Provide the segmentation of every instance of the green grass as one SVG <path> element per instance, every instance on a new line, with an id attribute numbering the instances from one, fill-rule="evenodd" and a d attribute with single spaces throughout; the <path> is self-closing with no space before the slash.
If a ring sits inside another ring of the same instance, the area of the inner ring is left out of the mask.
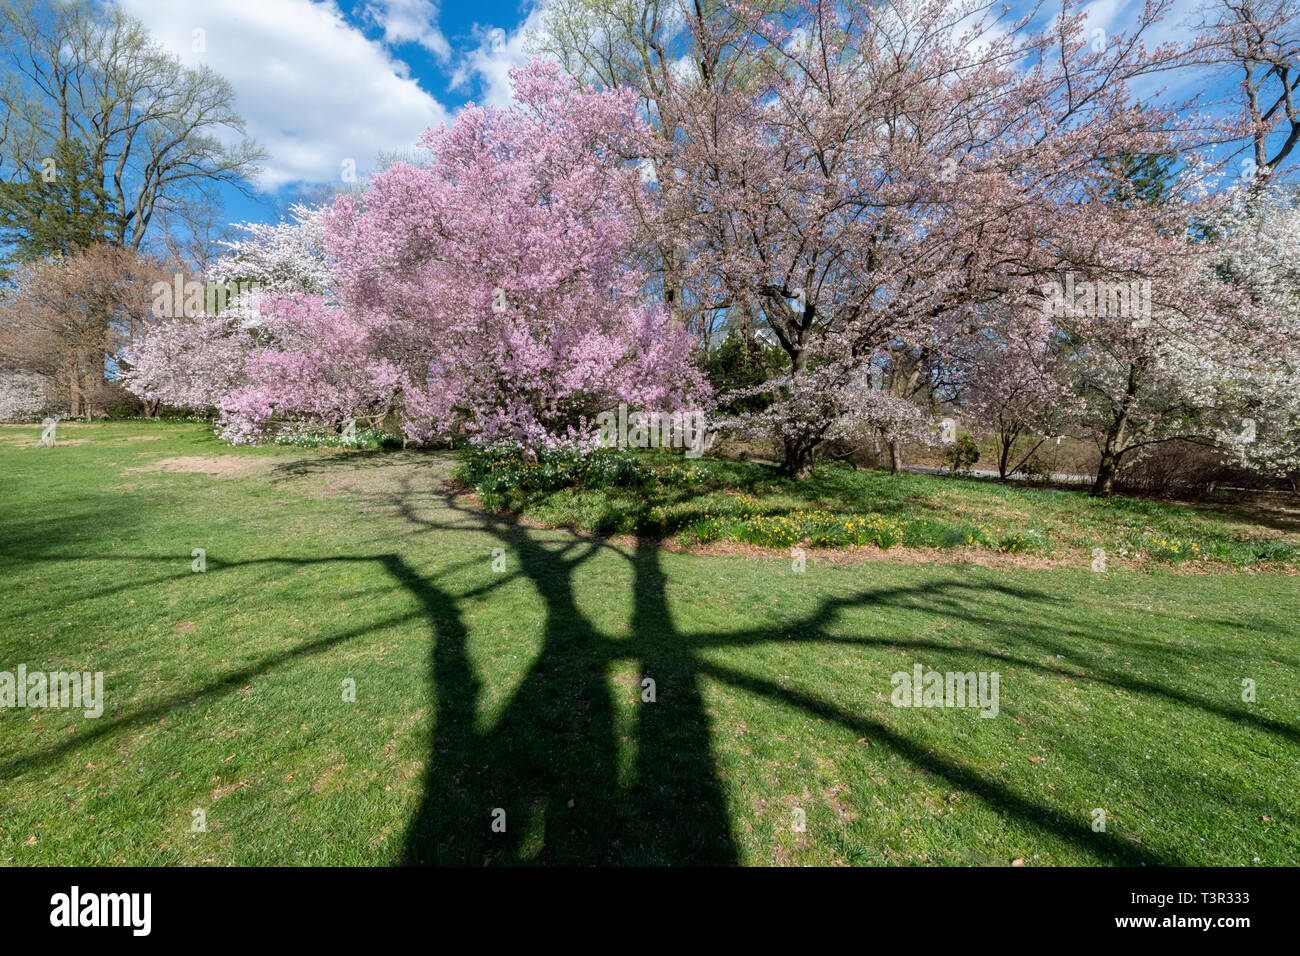
<path id="1" fill-rule="evenodd" d="M 1134 564 L 1212 564 L 1242 568 L 1300 566 L 1300 504 L 1287 496 L 1265 495 L 1237 504 L 1196 505 L 1125 498 L 1096 499 L 1084 492 L 1031 488 L 988 481 L 822 466 L 802 482 L 780 477 L 770 465 L 748 462 L 697 461 L 655 453 L 632 454 L 604 451 L 583 460 L 555 453 L 527 465 L 505 452 L 471 454 L 457 472 L 458 479 L 475 490 L 485 507 L 517 513 L 529 522 L 608 535 L 671 537 L 684 546 L 726 540 L 782 550 L 795 545 L 841 549 L 855 547 L 970 548 L 1053 557 L 1065 563 L 1090 563 L 1094 548 L 1106 550 L 1110 560 Z"/>
<path id="2" fill-rule="evenodd" d="M 58 709 L 0 711 L 0 860 L 10 864 L 746 863 L 751 864 L 1290 864 L 1300 857 L 1300 699 L 1300 588 L 1289 574 L 1116 569 L 1101 576 L 1076 567 L 993 569 L 960 564 L 832 563 L 811 552 L 801 574 L 787 557 L 704 556 L 538 529 L 477 510 L 446 489 L 455 460 L 447 453 L 225 448 L 195 424 L 60 425 L 68 444 L 37 450 L 38 428 L 0 428 L 0 575 L 0 669 L 104 670 L 107 707 L 98 720 Z M 1047 533 L 1098 508 L 1145 523 L 1186 521 L 1205 543 L 1249 524 L 1228 510 L 1166 511 L 928 478 L 821 471 L 807 488 L 807 506 L 870 489 L 872 511 L 956 522 L 942 501 L 1020 510 Z M 1000 715 L 985 720 L 973 709 L 892 707 L 891 674 L 925 668 L 1000 673 Z M 763 503 L 792 491 L 735 465 L 714 465 L 742 476 Z M 506 810 L 507 833 L 490 831 L 494 808 Z M 206 549 L 206 572 L 190 570 L 194 548 Z M 643 677 L 655 680 L 656 701 L 641 703 Z M 1242 679 L 1256 681 L 1257 701 L 1242 701 Z M 206 812 L 206 832 L 191 832 L 194 809 Z M 1106 832 L 1092 829 L 1095 808 L 1107 812 Z M 342 700 L 346 679 L 356 681 L 357 703 Z"/>

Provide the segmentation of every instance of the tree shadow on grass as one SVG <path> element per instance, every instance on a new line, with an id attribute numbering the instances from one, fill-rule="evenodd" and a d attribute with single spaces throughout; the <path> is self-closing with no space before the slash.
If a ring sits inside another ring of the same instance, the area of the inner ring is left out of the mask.
<path id="1" fill-rule="evenodd" d="M 403 838 L 399 861 L 410 864 L 733 864 L 739 857 L 704 700 L 705 682 L 725 685 L 881 745 L 930 777 L 970 795 L 999 814 L 1033 829 L 1051 841 L 1086 848 L 1100 859 L 1119 863 L 1169 864 L 1180 860 L 1066 818 L 1055 806 L 1018 791 L 864 713 L 717 663 L 702 653 L 715 648 L 808 643 L 917 646 L 997 661 L 1161 697 L 1294 740 L 1296 729 L 1123 674 L 1082 675 L 1007 652 L 934 643 L 844 637 L 833 633 L 838 616 L 852 608 L 920 607 L 956 619 L 986 624 L 978 600 L 992 592 L 1030 606 L 1055 604 L 1049 595 L 1024 588 L 944 580 L 904 587 L 877 587 L 829 598 L 798 620 L 720 632 L 694 633 L 675 620 L 666 594 L 669 582 L 660 551 L 646 541 L 631 545 L 527 529 L 508 518 L 466 508 L 454 495 L 433 495 L 434 517 L 422 513 L 422 501 L 407 486 L 387 499 L 416 533 L 435 530 L 482 532 L 509 550 L 517 569 L 480 586 L 454 591 L 444 583 L 473 562 L 445 565 L 433 574 L 420 574 L 398 553 L 224 562 L 209 554 L 209 574 L 249 564 L 331 565 L 335 562 L 374 562 L 420 604 L 411 613 L 300 645 L 214 679 L 203 687 L 101 722 L 44 750 L 0 764 L 0 779 L 9 779 L 57 759 L 100 737 L 158 720 L 168 712 L 233 693 L 257 675 L 304 656 L 325 653 L 376 628 L 420 620 L 431 628 L 429 680 L 436 707 L 421 800 Z M 545 603 L 540 648 L 514 694 L 488 727 L 478 715 L 485 695 L 470 652 L 471 633 L 462 612 L 466 601 L 523 578 Z M 626 634 L 604 634 L 577 605 L 574 574 L 598 553 L 624 561 L 631 574 L 633 609 Z M 615 695 L 641 698 L 640 676 L 654 680 L 657 700 L 627 707 Z M 638 675 L 632 686 L 612 687 L 614 670 Z M 1054 651 L 1056 643 L 1044 636 L 1029 643 Z M 492 829 L 496 811 L 504 811 L 505 831 Z"/>
<path id="2" fill-rule="evenodd" d="M 514 697 L 489 729 L 477 726 L 478 683 L 467 647 L 469 636 L 451 598 L 424 591 L 435 634 L 429 674 L 438 703 L 423 798 L 406 834 L 401 860 L 405 864 L 733 864 L 740 858 L 713 749 L 701 683 L 710 679 L 769 699 L 884 745 L 924 772 L 970 794 L 1001 813 L 1037 829 L 1053 840 L 1083 845 L 1105 860 L 1152 865 L 1178 862 L 1077 821 L 1063 820 L 1058 809 L 1015 791 L 873 719 L 709 662 L 699 654 L 710 647 L 831 640 L 824 630 L 844 608 L 942 596 L 976 588 L 956 582 L 871 591 L 829 601 L 799 622 L 722 634 L 690 634 L 677 627 L 668 604 L 660 551 L 643 541 L 628 550 L 597 539 L 564 538 L 551 543 L 504 517 L 479 513 L 476 524 L 508 546 L 546 604 L 543 644 Z M 617 553 L 632 566 L 633 609 L 628 637 L 616 638 L 600 633 L 577 607 L 572 588 L 574 569 L 599 551 Z M 612 666 L 627 662 L 655 682 L 656 701 L 637 705 L 632 774 L 619 773 L 619 726 L 608 680 Z M 399 495 L 391 500 L 407 519 L 429 529 L 449 526 L 421 517 L 411 502 Z M 1046 600 L 1043 595 L 1003 587 L 1003 592 L 1027 601 Z M 445 507 L 462 513 L 454 526 L 465 527 L 465 510 L 450 496 Z"/>
<path id="3" fill-rule="evenodd" d="M 737 862 L 696 678 L 682 645 L 677 642 L 663 600 L 664 579 L 654 549 L 642 546 L 633 557 L 635 606 L 631 639 L 619 641 L 599 632 L 579 610 L 573 590 L 573 571 L 605 546 L 573 540 L 551 548 L 509 521 L 485 516 L 480 525 L 508 545 L 546 605 L 541 649 L 512 699 L 489 729 L 475 726 L 480 689 L 467 652 L 468 635 L 452 599 L 413 580 L 409 584 L 425 603 L 435 634 L 431 658 L 431 679 L 438 704 L 422 802 L 407 832 L 401 861 L 410 864 L 535 863 L 539 864 L 660 863 L 727 864 Z M 631 658 L 664 689 L 655 704 L 640 706 L 632 783 L 620 782 L 617 705 L 610 684 L 610 666 Z"/>

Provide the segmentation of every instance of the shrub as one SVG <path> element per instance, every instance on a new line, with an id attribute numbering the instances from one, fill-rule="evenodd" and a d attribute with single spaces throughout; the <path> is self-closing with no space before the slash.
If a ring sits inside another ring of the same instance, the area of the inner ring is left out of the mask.
<path id="1" fill-rule="evenodd" d="M 400 447 L 400 439 L 376 430 L 358 429 L 351 437 L 317 430 L 308 430 L 282 433 L 274 438 L 274 444 L 301 447 L 324 447 L 373 450 Z"/>
<path id="2" fill-rule="evenodd" d="M 1117 489 L 1125 492 L 1179 498 L 1209 498 L 1219 488 L 1228 484 L 1255 487 L 1268 484 L 1257 476 L 1234 467 L 1221 451 L 1191 442 L 1172 441 L 1148 447 L 1125 462 L 1115 481 Z"/>
<path id="3" fill-rule="evenodd" d="M 944 457 L 952 474 L 967 474 L 979 459 L 980 454 L 978 446 L 969 434 L 961 434 L 954 443 L 944 450 Z"/>
<path id="4" fill-rule="evenodd" d="M 475 490 L 487 507 L 497 509 L 521 505 L 538 494 L 569 488 L 575 489 L 641 486 L 653 479 L 652 471 L 633 455 L 613 449 L 598 449 L 585 454 L 574 448 L 546 449 L 539 451 L 535 461 L 527 461 L 517 446 L 498 444 L 487 448 L 472 446 L 467 450 L 457 473 L 458 480 Z"/>
<path id="5" fill-rule="evenodd" d="M 1041 484 L 1050 483 L 1052 472 L 1050 466 L 1034 454 L 1021 465 L 1019 472 L 1029 482 Z"/>

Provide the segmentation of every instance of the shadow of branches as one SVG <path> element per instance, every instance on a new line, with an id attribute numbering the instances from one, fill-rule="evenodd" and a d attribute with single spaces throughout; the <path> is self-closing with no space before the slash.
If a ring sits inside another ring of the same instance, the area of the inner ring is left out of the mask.
<path id="1" fill-rule="evenodd" d="M 978 599 L 992 592 L 1047 612 L 1056 601 L 1031 588 L 969 583 L 953 577 L 910 586 L 866 588 L 824 599 L 799 619 L 705 633 L 674 617 L 662 552 L 646 541 L 629 544 L 528 528 L 508 517 L 472 509 L 451 490 L 417 493 L 408 476 L 381 499 L 414 533 L 448 531 L 481 533 L 512 554 L 514 569 L 478 587 L 452 587 L 467 562 L 445 564 L 435 573 L 419 573 L 404 555 L 393 551 L 312 558 L 277 557 L 228 562 L 209 554 L 209 574 L 255 564 L 329 567 L 338 562 L 373 562 L 418 602 L 417 610 L 275 653 L 191 690 L 110 719 L 0 765 L 0 779 L 9 779 L 59 759 L 94 739 L 131 730 L 174 711 L 237 691 L 255 676 L 302 657 L 328 652 L 378 627 L 421 621 L 430 629 L 428 679 L 435 704 L 420 800 L 402 840 L 399 861 L 408 864 L 629 864 L 728 865 L 740 859 L 724 784 L 712 743 L 704 684 L 717 683 L 778 704 L 886 748 L 922 773 L 1055 840 L 1086 847 L 1103 860 L 1130 864 L 1178 864 L 1178 858 L 1070 820 L 1035 794 L 1020 792 L 871 716 L 709 660 L 707 650 L 773 643 L 904 646 L 970 656 L 1170 700 L 1299 743 L 1296 728 L 1085 660 L 1042 628 L 1016 636 L 1061 663 L 1055 666 L 1009 650 L 949 645 L 936 641 L 849 637 L 834 633 L 837 618 L 850 608 L 922 606 L 954 619 L 981 621 Z M 466 601 L 519 579 L 527 582 L 545 605 L 540 646 L 515 692 L 489 727 L 478 720 L 484 692 L 470 653 L 471 630 L 464 615 Z M 575 592 L 577 572 L 597 555 L 614 558 L 630 571 L 632 608 L 627 633 L 606 634 L 582 611 Z M 657 700 L 635 707 L 632 727 L 621 715 L 610 677 L 615 668 L 654 680 Z M 130 560 L 176 561 L 175 556 L 133 555 Z M 497 813 L 505 814 L 504 832 L 491 827 Z"/>

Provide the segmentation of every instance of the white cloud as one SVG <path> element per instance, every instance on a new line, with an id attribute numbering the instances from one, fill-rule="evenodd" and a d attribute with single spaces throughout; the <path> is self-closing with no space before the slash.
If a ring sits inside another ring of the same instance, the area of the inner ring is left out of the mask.
<path id="1" fill-rule="evenodd" d="M 1121 33 L 1131 36 L 1140 23 L 1144 5 L 1143 0 L 1094 0 L 1082 8 L 1085 18 L 1085 34 L 1091 37 L 1093 29 L 1103 30 L 1107 39 Z M 1191 40 L 1196 33 L 1191 24 L 1195 19 L 1194 4 L 1173 4 L 1162 20 L 1144 32 L 1143 41 L 1149 50 L 1167 42 L 1185 42 Z"/>
<path id="2" fill-rule="evenodd" d="M 1083 42 L 1094 50 L 1097 43 L 1111 44 L 1118 33 L 1131 38 L 1141 22 L 1146 0 L 1092 0 L 1080 8 L 1084 17 Z M 1129 92 L 1134 99 L 1144 102 L 1170 102 L 1186 100 L 1205 90 L 1205 74 L 1197 69 L 1154 72 L 1129 82 Z M 1199 4 L 1188 1 L 1172 3 L 1162 19 L 1142 32 L 1142 42 L 1148 53 L 1167 42 L 1188 43 L 1196 34 L 1194 27 Z M 1060 11 L 1052 13 L 1046 24 L 1053 28 L 1059 23 Z"/>
<path id="3" fill-rule="evenodd" d="M 1108 36 L 1126 29 L 1124 20 L 1141 11 L 1141 4 L 1134 4 L 1129 0 L 1094 0 L 1082 7 L 1085 19 L 1086 32 L 1101 28 Z"/>
<path id="4" fill-rule="evenodd" d="M 671 63 L 669 68 L 672 74 L 681 82 L 690 82 L 699 80 L 701 73 L 701 68 L 697 60 L 690 54 L 683 54 Z"/>
<path id="5" fill-rule="evenodd" d="M 989 55 L 995 45 L 1004 40 L 1010 34 L 1010 27 L 1015 21 L 1004 18 L 1000 21 L 996 16 L 990 17 L 982 11 L 965 19 L 956 26 L 953 32 L 955 36 L 970 35 L 966 47 L 966 52 L 970 57 L 978 59 Z"/>
<path id="6" fill-rule="evenodd" d="M 364 7 L 364 15 L 366 19 L 380 26 L 384 32 L 383 40 L 387 45 L 414 42 L 433 53 L 444 63 L 450 59 L 451 51 L 449 43 L 437 25 L 438 5 L 432 0 L 375 0 Z"/>
<path id="7" fill-rule="evenodd" d="M 539 0 L 532 5 L 525 19 L 512 33 L 498 27 L 476 27 L 474 32 L 480 44 L 465 56 L 452 75 L 450 89 L 461 89 L 477 76 L 483 92 L 476 99 L 482 106 L 507 107 L 513 102 L 508 75 L 511 68 L 524 64 L 531 58 L 530 38 L 541 33 L 544 16 L 544 0 Z"/>
<path id="8" fill-rule="evenodd" d="M 449 112 L 410 77 L 407 66 L 346 21 L 333 0 L 225 0 L 217 5 L 208 0 L 117 0 L 119 7 L 143 21 L 153 34 L 189 65 L 207 64 L 231 82 L 250 134 L 271 154 L 259 186 L 270 190 L 294 181 L 323 182 L 339 179 L 345 162 L 352 160 L 360 176 L 379 152 L 408 149 L 426 128 L 449 120 Z"/>

